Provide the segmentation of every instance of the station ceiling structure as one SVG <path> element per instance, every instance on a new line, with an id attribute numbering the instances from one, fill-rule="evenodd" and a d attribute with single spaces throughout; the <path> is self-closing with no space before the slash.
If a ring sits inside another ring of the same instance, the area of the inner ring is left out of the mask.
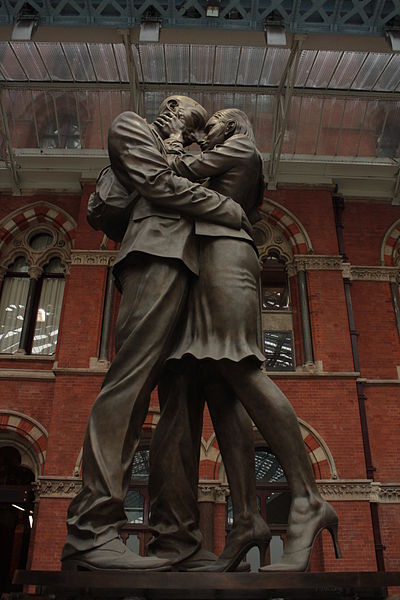
<path id="1" fill-rule="evenodd" d="M 4 0 L 0 6 L 0 159 L 0 189 L 11 189 L 16 193 L 44 189 L 79 191 L 81 180 L 92 180 L 106 161 L 107 130 L 113 117 L 123 110 L 134 109 L 152 121 L 163 98 L 174 93 L 188 94 L 201 102 L 211 112 L 232 105 L 249 113 L 263 157 L 269 189 L 284 184 L 310 184 L 335 186 L 346 195 L 379 197 L 395 203 L 400 202 L 400 53 L 395 49 L 400 29 L 400 0 L 230 0 L 214 1 L 60 0 Z M 37 28 L 29 41 L 12 41 L 13 28 L 23 14 L 36 20 Z M 270 23 L 285 32 L 285 46 L 271 46 L 265 33 Z M 142 42 L 139 33 L 146 22 L 161 27 L 158 41 Z M 95 143 L 82 135 L 87 120 L 98 123 L 99 133 Z M 43 134 L 41 123 L 44 106 L 51 125 Z M 34 133 L 27 139 L 26 132 L 30 122 Z"/>

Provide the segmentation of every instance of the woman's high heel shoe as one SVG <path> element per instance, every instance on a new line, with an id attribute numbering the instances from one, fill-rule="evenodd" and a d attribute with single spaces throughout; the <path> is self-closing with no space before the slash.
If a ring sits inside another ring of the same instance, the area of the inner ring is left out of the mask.
<path id="1" fill-rule="evenodd" d="M 261 517 L 257 517 L 257 523 L 249 527 L 243 525 L 234 527 L 229 535 L 224 549 L 219 558 L 213 563 L 207 567 L 191 570 L 194 571 L 220 572 L 235 571 L 250 549 L 254 547 L 258 547 L 260 555 L 260 566 L 265 565 L 265 558 L 267 549 L 271 539 L 271 533 L 268 527 Z"/>
<path id="2" fill-rule="evenodd" d="M 323 503 L 320 516 L 315 519 L 311 519 L 308 524 L 304 524 L 304 533 L 301 537 L 312 541 L 305 547 L 291 552 L 285 550 L 279 563 L 266 566 L 260 568 L 261 572 L 281 571 L 306 572 L 309 567 L 315 541 L 323 530 L 327 529 L 331 535 L 334 546 L 335 556 L 337 559 L 342 557 L 341 551 L 338 541 L 338 518 L 336 513 L 332 507 L 326 502 Z M 309 531 L 311 527 L 314 531 Z"/>

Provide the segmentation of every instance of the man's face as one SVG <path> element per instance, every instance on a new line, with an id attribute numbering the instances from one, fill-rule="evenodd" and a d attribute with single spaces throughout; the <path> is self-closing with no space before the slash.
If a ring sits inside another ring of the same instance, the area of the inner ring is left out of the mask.
<path id="1" fill-rule="evenodd" d="M 210 150 L 214 148 L 217 144 L 223 144 L 225 140 L 226 136 L 226 124 L 222 118 L 216 114 L 210 118 L 205 127 L 205 137 L 201 140 L 199 142 L 202 151 Z"/>
<path id="2" fill-rule="evenodd" d="M 196 141 L 203 136 L 203 132 L 198 114 L 193 108 L 190 102 L 185 102 L 184 98 L 180 99 L 171 99 L 160 114 L 173 114 L 181 123 L 177 126 L 181 129 L 185 146 L 189 145 Z M 166 138 L 176 131 L 176 124 L 172 121 L 170 125 L 166 124 L 163 125 L 163 133 Z"/>

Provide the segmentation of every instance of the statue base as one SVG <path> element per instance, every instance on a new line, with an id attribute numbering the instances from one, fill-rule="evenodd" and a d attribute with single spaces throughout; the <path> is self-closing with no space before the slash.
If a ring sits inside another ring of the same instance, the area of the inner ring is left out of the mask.
<path id="1" fill-rule="evenodd" d="M 94 600 L 102 600 L 108 598 L 116 598 L 127 600 L 253 600 L 261 599 L 290 600 L 301 599 L 305 600 L 386 599 L 388 586 L 400 586 L 400 572 L 344 572 L 322 573 L 215 573 L 145 572 L 124 572 L 110 571 L 97 572 L 25 571 L 16 571 L 13 584 L 29 586 L 28 591 L 21 594 L 10 595 L 10 598 L 32 600 L 36 599 L 55 600 L 89 599 Z"/>

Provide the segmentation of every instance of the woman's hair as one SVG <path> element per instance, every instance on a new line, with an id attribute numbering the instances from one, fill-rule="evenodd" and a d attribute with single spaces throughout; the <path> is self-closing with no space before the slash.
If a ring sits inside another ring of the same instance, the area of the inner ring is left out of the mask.
<path id="1" fill-rule="evenodd" d="M 232 108 L 227 109 L 223 109 L 216 112 L 213 116 L 220 118 L 225 122 L 231 121 L 235 121 L 236 127 L 234 133 L 240 133 L 248 137 L 251 142 L 255 144 L 255 138 L 251 123 L 247 115 L 242 111 L 238 109 Z"/>

